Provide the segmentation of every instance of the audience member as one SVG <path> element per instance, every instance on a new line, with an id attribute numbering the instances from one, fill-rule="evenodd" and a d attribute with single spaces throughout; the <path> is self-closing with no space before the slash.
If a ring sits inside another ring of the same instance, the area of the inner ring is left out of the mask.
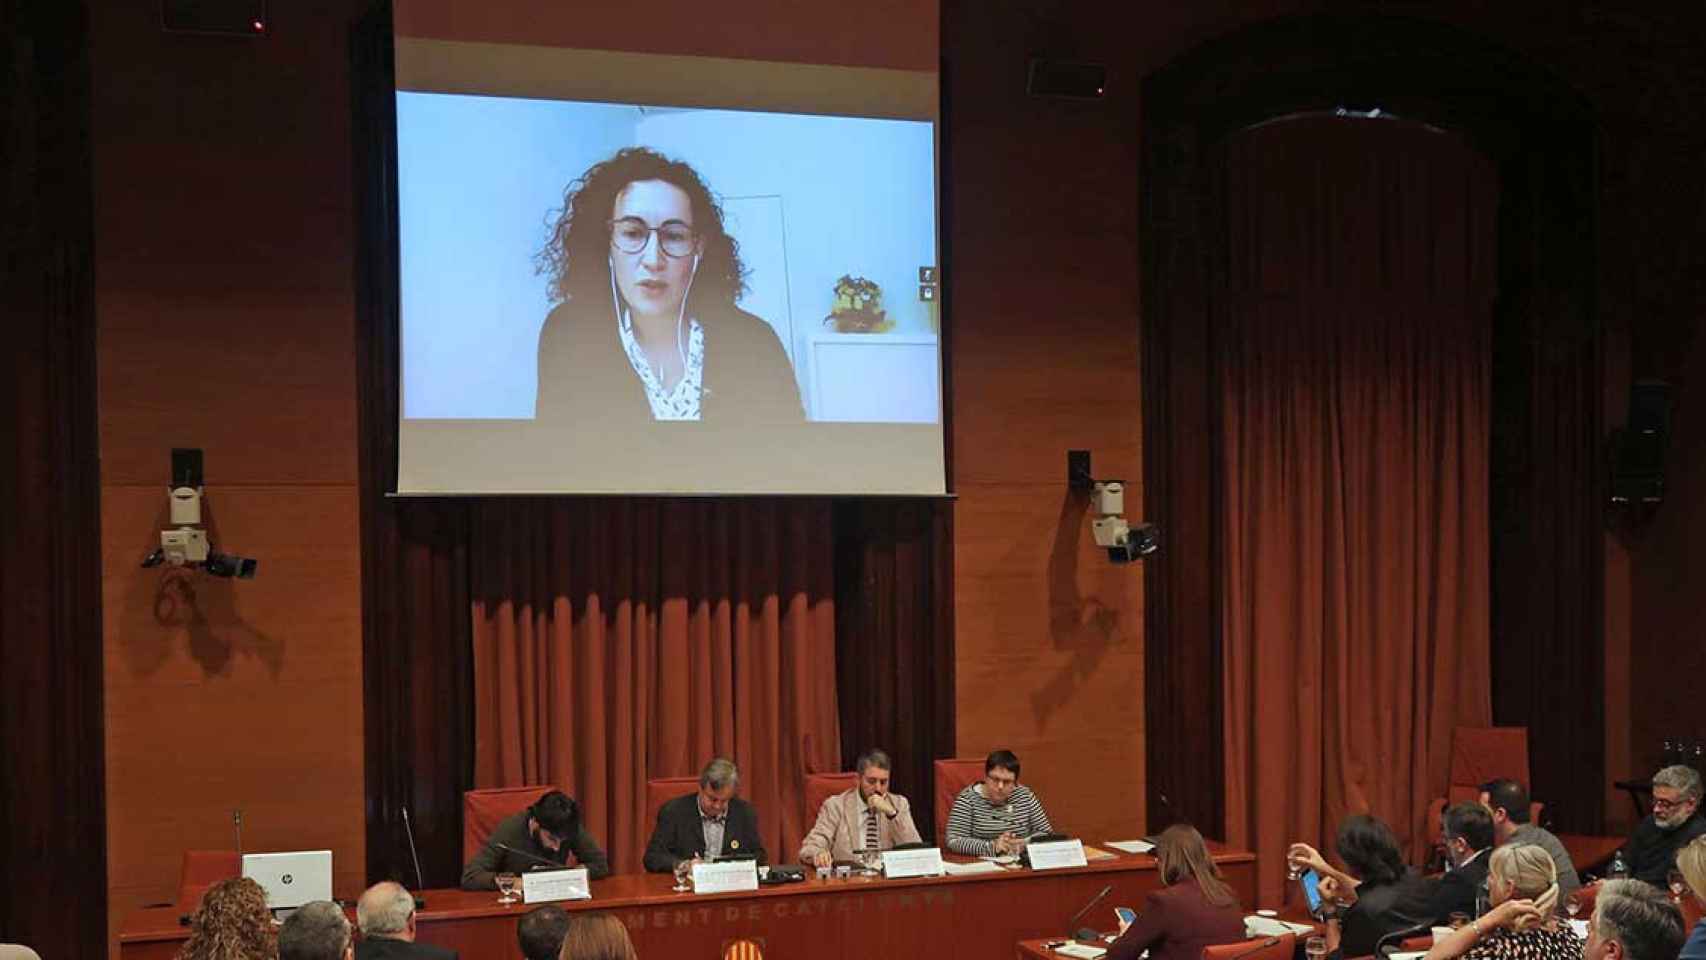
<path id="1" fill-rule="evenodd" d="M 1528 792 L 1522 784 L 1510 779 L 1496 779 L 1480 786 L 1480 803 L 1490 811 L 1493 819 L 1496 845 L 1521 843 L 1539 846 L 1546 851 L 1553 861 L 1560 890 L 1560 903 L 1566 902 L 1582 885 L 1570 855 L 1559 839 L 1549 831 L 1531 822 L 1531 800 Z"/>
<path id="2" fill-rule="evenodd" d="M 273 936 L 272 919 L 263 889 L 252 879 L 239 877 L 220 881 L 210 886 L 190 918 L 190 934 L 177 955 L 178 960 L 268 960 L 278 955 L 278 946 Z"/>
<path id="3" fill-rule="evenodd" d="M 1287 860 L 1314 869 L 1321 875 L 1320 890 L 1325 901 L 1335 904 L 1327 919 L 1328 951 L 1347 957 L 1372 954 L 1377 943 L 1388 934 L 1432 924 L 1429 900 L 1434 884 L 1408 870 L 1395 837 L 1386 823 L 1365 814 L 1353 814 L 1341 822 L 1336 839 L 1336 851 L 1350 873 L 1335 870 L 1314 848 L 1298 842 L 1288 849 Z"/>
<path id="4" fill-rule="evenodd" d="M 352 930 L 342 907 L 329 901 L 312 901 L 296 909 L 278 931 L 277 943 L 279 960 L 352 960 L 354 953 Z"/>
<path id="5" fill-rule="evenodd" d="M 1637 825 L 1623 850 L 1633 877 L 1661 889 L 1666 888 L 1669 871 L 1675 866 L 1677 851 L 1695 838 L 1706 833 L 1706 819 L 1699 812 L 1702 789 L 1701 775 L 1690 766 L 1675 765 L 1662 768 L 1653 778 L 1653 812 Z"/>
<path id="6" fill-rule="evenodd" d="M 1158 836 L 1154 852 L 1161 889 L 1147 894 L 1145 905 L 1137 920 L 1129 925 L 1121 922 L 1121 934 L 1108 949 L 1107 960 L 1136 960 L 1147 951 L 1148 960 L 1200 960 L 1204 946 L 1237 942 L 1245 937 L 1243 914 L 1236 896 L 1214 863 L 1199 832 L 1191 825 L 1177 824 L 1167 828 Z"/>
<path id="7" fill-rule="evenodd" d="M 1489 892 L 1492 910 L 1435 942 L 1425 960 L 1451 960 L 1460 956 L 1475 960 L 1581 960 L 1582 942 L 1556 914 L 1559 895 L 1555 866 L 1547 852 L 1533 844 L 1509 844 L 1499 847 L 1489 858 Z"/>
<path id="8" fill-rule="evenodd" d="M 1695 838 L 1679 850 L 1676 857 L 1678 867 L 1688 888 L 1687 895 L 1691 895 L 1701 907 L 1706 908 L 1706 835 Z M 1706 960 L 1706 916 L 1695 925 L 1682 949 L 1679 960 Z"/>
<path id="9" fill-rule="evenodd" d="M 855 850 L 887 851 L 901 844 L 920 842 L 920 838 L 911 816 L 909 803 L 904 796 L 890 792 L 891 759 L 881 749 L 871 749 L 857 759 L 856 767 L 859 777 L 856 786 L 826 799 L 821 807 L 814 825 L 804 838 L 799 854 L 801 863 L 828 866 L 836 860 L 853 860 Z"/>
<path id="10" fill-rule="evenodd" d="M 518 922 L 517 935 L 520 948 L 525 960 L 556 960 L 560 954 L 569 922 L 569 914 L 556 904 L 545 904 L 526 913 Z"/>
<path id="11" fill-rule="evenodd" d="M 738 857 L 751 856 L 761 863 L 766 863 L 766 852 L 762 844 L 756 811 L 753 805 L 735 795 L 739 785 L 739 770 L 732 761 L 719 757 L 710 761 L 702 770 L 697 791 L 670 800 L 660 807 L 655 826 L 643 858 L 644 867 L 648 872 L 669 873 L 683 860 L 724 856 Z"/>
<path id="12" fill-rule="evenodd" d="M 625 926 L 612 914 L 600 912 L 590 913 L 571 913 L 559 960 L 638 960 Z"/>
<path id="13" fill-rule="evenodd" d="M 357 901 L 357 922 L 362 938 L 355 951 L 356 960 L 382 960 L 386 958 L 414 958 L 418 960 L 456 960 L 457 952 L 442 947 L 416 943 L 415 901 L 413 895 L 398 883 L 385 881 L 368 888 Z"/>
<path id="14" fill-rule="evenodd" d="M 527 809 L 500 822 L 482 848 L 465 867 L 460 884 L 464 890 L 496 889 L 496 874 L 501 873 L 519 873 L 547 864 L 571 866 L 576 862 L 588 870 L 590 879 L 599 879 L 610 874 L 608 858 L 585 828 L 579 804 L 563 793 L 554 790 L 547 793 Z"/>
<path id="15" fill-rule="evenodd" d="M 969 856 L 1019 854 L 1031 836 L 1054 832 L 1041 803 L 1029 788 L 1019 784 L 1020 761 L 1012 751 L 1001 749 L 990 753 L 986 759 L 983 779 L 964 788 L 956 797 L 951 808 L 945 830 L 948 848 L 956 853 Z"/>
<path id="16" fill-rule="evenodd" d="M 1480 914 L 1487 900 L 1488 854 L 1494 843 L 1494 825 L 1490 813 L 1479 803 L 1465 802 L 1448 807 L 1442 814 L 1442 843 L 1446 849 L 1447 871 L 1434 884 L 1429 903 L 1429 911 L 1435 925 L 1446 925 L 1452 913 L 1462 913 L 1472 917 Z"/>
<path id="17" fill-rule="evenodd" d="M 1603 882 L 1597 895 L 1583 956 L 1584 960 L 1674 960 L 1683 946 L 1683 925 L 1679 911 L 1660 890 L 1639 880 L 1615 879 Z"/>

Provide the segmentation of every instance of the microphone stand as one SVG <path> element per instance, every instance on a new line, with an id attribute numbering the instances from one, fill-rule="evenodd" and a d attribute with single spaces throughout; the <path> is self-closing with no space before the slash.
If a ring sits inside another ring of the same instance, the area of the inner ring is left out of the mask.
<path id="1" fill-rule="evenodd" d="M 423 874 L 419 863 L 415 840 L 413 836 L 409 812 L 407 806 L 402 806 L 400 810 L 405 828 L 409 849 L 417 877 L 417 891 L 425 891 Z M 421 910 L 426 906 L 426 900 L 417 894 L 414 898 L 415 910 Z"/>
<path id="2" fill-rule="evenodd" d="M 1098 938 L 1098 932 L 1090 928 L 1073 929 L 1081 918 L 1111 893 L 1113 884 L 1108 884 L 1093 898 L 1071 918 L 1066 926 L 1072 938 L 1082 940 L 1092 940 Z"/>

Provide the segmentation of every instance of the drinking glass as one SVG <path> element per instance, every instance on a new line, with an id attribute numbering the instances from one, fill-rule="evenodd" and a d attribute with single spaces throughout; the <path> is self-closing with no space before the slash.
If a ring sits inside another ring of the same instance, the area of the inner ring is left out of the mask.
<path id="1" fill-rule="evenodd" d="M 1667 876 L 1667 881 L 1671 899 L 1673 903 L 1680 903 L 1684 895 L 1687 891 L 1686 880 L 1679 870 L 1671 869 Z"/>
<path id="2" fill-rule="evenodd" d="M 518 875 L 514 873 L 505 872 L 496 874 L 495 880 L 501 895 L 498 902 L 502 904 L 509 904 L 517 902 L 519 898 L 515 894 L 516 890 L 519 885 L 520 879 Z"/>
<path id="3" fill-rule="evenodd" d="M 1458 929 L 1469 924 L 1471 917 L 1465 912 L 1451 912 L 1448 918 L 1448 925 L 1453 929 Z"/>
<path id="4" fill-rule="evenodd" d="M 1572 919 L 1576 918 L 1581 909 L 1582 905 L 1581 901 L 1577 896 L 1573 894 L 1566 899 L 1565 905 L 1565 909 L 1569 917 Z"/>
<path id="5" fill-rule="evenodd" d="M 872 849 L 859 851 L 859 862 L 863 871 L 868 874 L 874 874 L 879 872 L 881 861 L 880 851 Z"/>
<path id="6" fill-rule="evenodd" d="M 1305 955 L 1313 960 L 1320 960 L 1328 953 L 1326 936 L 1310 936 L 1305 943 Z"/>
<path id="7" fill-rule="evenodd" d="M 672 888 L 673 892 L 687 892 L 691 889 L 690 877 L 692 868 L 695 861 L 691 859 L 686 859 L 678 862 L 674 868 L 674 874 L 675 882 Z"/>

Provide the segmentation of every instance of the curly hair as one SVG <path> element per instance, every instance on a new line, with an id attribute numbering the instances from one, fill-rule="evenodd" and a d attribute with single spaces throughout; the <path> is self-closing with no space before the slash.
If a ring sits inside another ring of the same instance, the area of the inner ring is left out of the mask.
<path id="1" fill-rule="evenodd" d="M 264 890 L 253 879 L 239 877 L 220 881 L 209 888 L 190 919 L 191 933 L 178 954 L 178 960 L 271 960 L 278 955 Z"/>
<path id="2" fill-rule="evenodd" d="M 535 258 L 538 272 L 546 276 L 552 302 L 590 301 L 610 298 L 609 239 L 608 223 L 619 195 L 631 182 L 661 180 L 683 190 L 690 198 L 694 230 L 704 247 L 690 295 L 689 311 L 699 302 L 730 306 L 745 293 L 747 271 L 739 256 L 738 242 L 725 231 L 722 206 L 693 167 L 643 147 L 629 147 L 595 164 L 565 189 L 562 207 L 550 213 L 550 238 Z"/>

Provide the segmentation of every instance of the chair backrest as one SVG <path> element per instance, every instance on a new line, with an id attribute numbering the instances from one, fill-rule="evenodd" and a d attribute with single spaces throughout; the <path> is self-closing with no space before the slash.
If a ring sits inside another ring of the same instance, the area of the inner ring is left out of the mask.
<path id="1" fill-rule="evenodd" d="M 463 859 L 465 863 L 473 858 L 500 823 L 508 817 L 529 807 L 542 796 L 557 787 L 549 785 L 533 785 L 529 786 L 472 790 L 463 794 Z"/>
<path id="2" fill-rule="evenodd" d="M 208 888 L 219 881 L 240 876 L 241 864 L 239 854 L 233 850 L 186 850 L 182 853 L 176 908 L 183 913 L 189 913 L 194 911 Z"/>
<path id="3" fill-rule="evenodd" d="M 673 777 L 647 780 L 647 803 L 648 817 L 646 835 L 650 836 L 651 828 L 656 824 L 659 811 L 665 803 L 684 794 L 697 792 L 698 786 L 698 777 Z"/>
<path id="4" fill-rule="evenodd" d="M 950 758 L 934 760 L 934 809 L 937 845 L 945 847 L 947 820 L 955 798 L 968 785 L 982 778 L 985 764 L 984 758 Z"/>
<path id="5" fill-rule="evenodd" d="M 1202 960 L 1291 960 L 1295 946 L 1296 934 L 1288 933 L 1270 937 L 1258 946 L 1253 946 L 1249 940 L 1221 945 L 1208 946 L 1203 949 Z"/>
<path id="6" fill-rule="evenodd" d="M 814 824 L 824 801 L 857 785 L 858 776 L 855 772 L 809 773 L 803 779 L 803 823 L 809 825 Z"/>
<path id="7" fill-rule="evenodd" d="M 1477 799 L 1479 785 L 1495 778 L 1511 778 L 1530 788 L 1527 727 L 1460 727 L 1453 732 L 1450 779 L 1447 795 L 1452 802 Z"/>
<path id="8" fill-rule="evenodd" d="M 722 954 L 723 960 L 762 960 L 763 952 L 761 944 L 755 940 L 741 938 L 727 943 Z"/>

